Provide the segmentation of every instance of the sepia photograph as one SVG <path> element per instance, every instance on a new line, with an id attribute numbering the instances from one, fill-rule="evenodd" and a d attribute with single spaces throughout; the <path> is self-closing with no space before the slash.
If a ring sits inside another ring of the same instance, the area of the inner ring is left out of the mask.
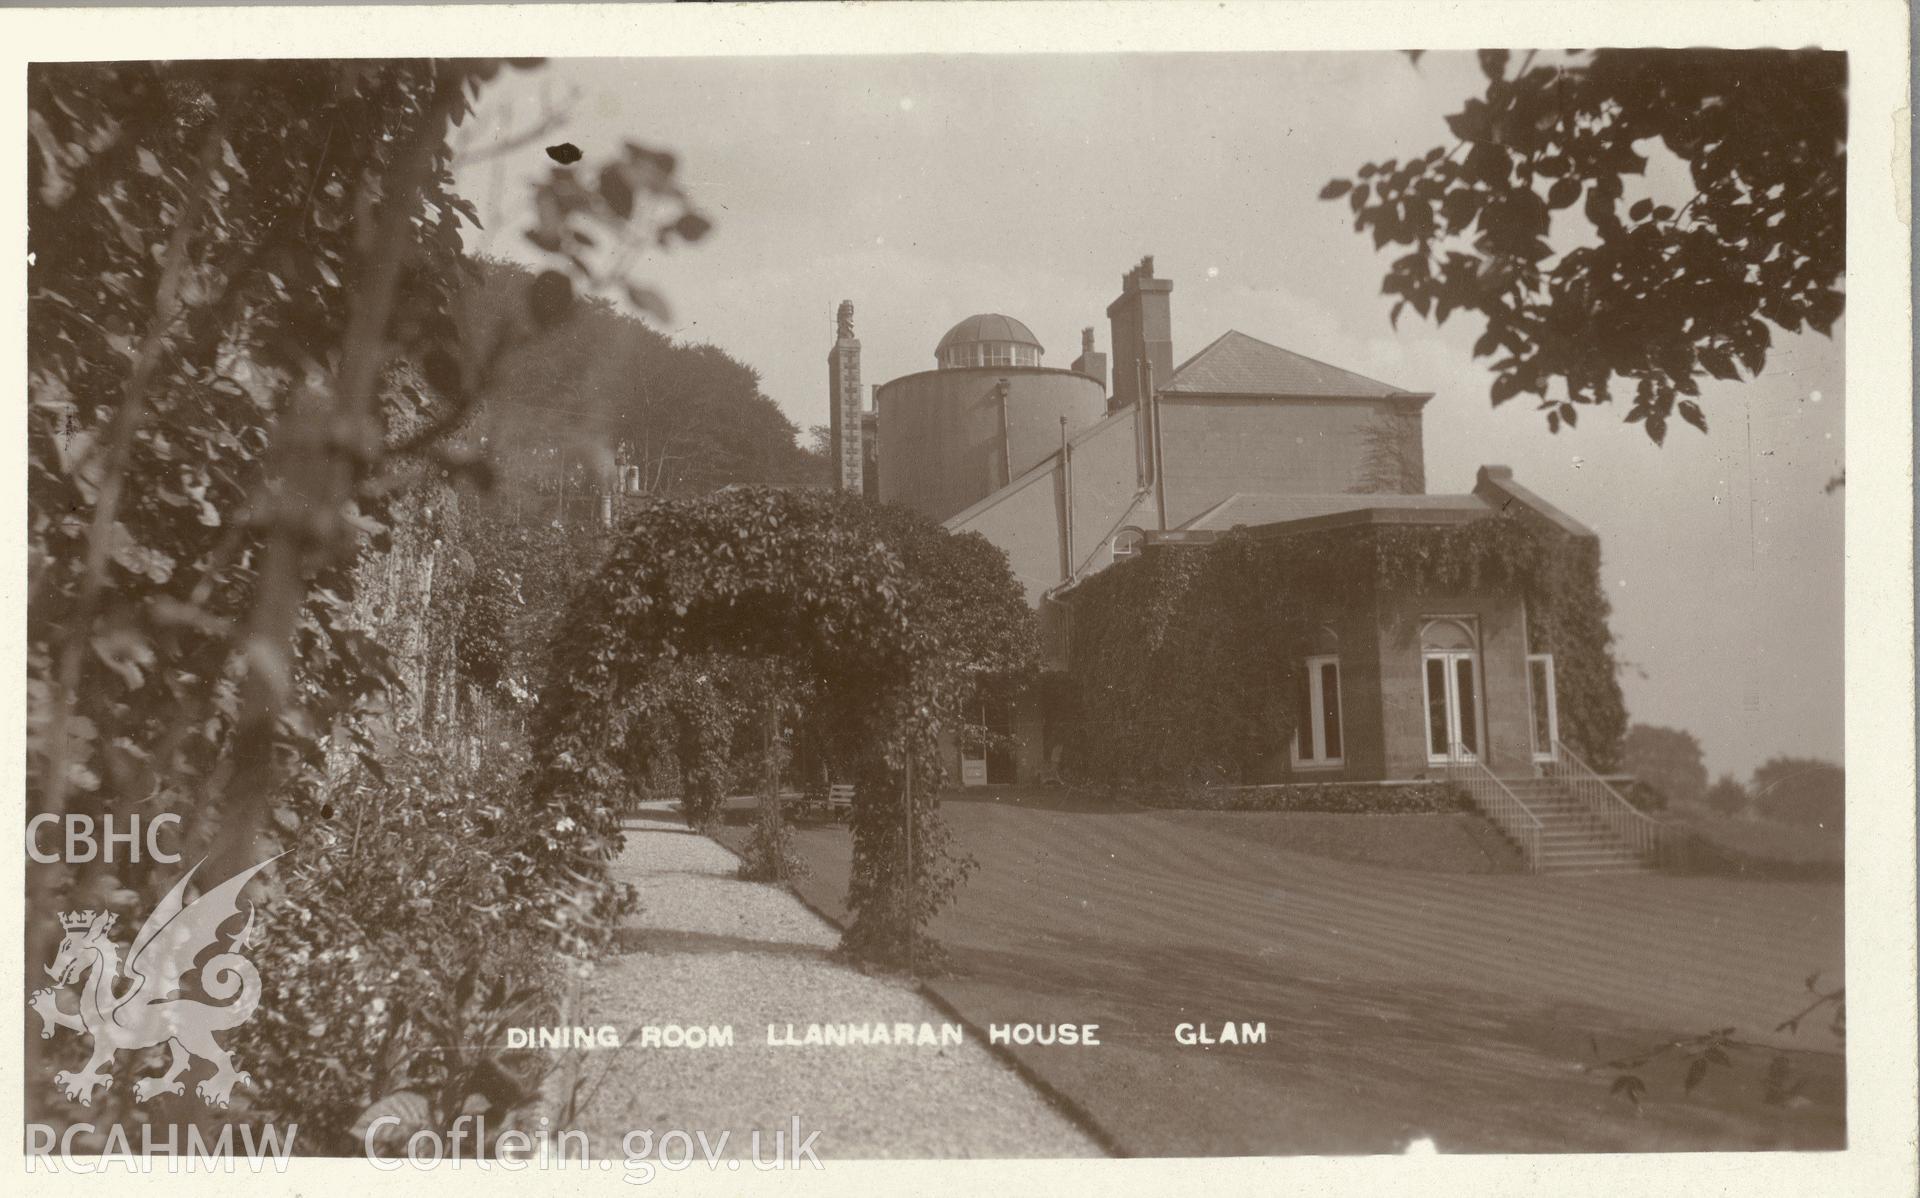
<path id="1" fill-rule="evenodd" d="M 1863 513 L 1849 448 L 1910 445 L 1909 330 L 1864 384 L 1855 362 L 1906 318 L 1861 326 L 1849 243 L 1862 55 L 1756 24 L 1715 43 L 1403 49 L 1025 45 L 885 49 L 846 41 L 650 54 L 643 39 L 533 57 L 265 53 L 140 57 L 29 53 L 23 69 L 24 371 L 23 738 L 22 1105 L 28 1171 L 198 1158 L 258 1173 L 324 1158 L 371 1180 L 462 1168 L 599 1172 L 607 1183 L 808 1174 L 862 1161 L 1826 1153 L 1862 1147 L 1860 1050 L 1905 1052 L 1913 1030 L 1848 1015 L 1848 981 L 1911 958 L 1911 724 L 1864 761 L 1849 641 L 1862 627 L 1848 582 L 1870 537 L 1886 547 L 1877 650 L 1912 678 L 1906 512 Z M 1861 853 L 1875 845 L 1888 959 L 1859 959 Z M 869 6 L 975 25 L 1041 15 L 967 4 Z M 769 35 L 771 12 L 703 14 Z M 1048 6 L 1068 25 L 1129 6 Z"/>

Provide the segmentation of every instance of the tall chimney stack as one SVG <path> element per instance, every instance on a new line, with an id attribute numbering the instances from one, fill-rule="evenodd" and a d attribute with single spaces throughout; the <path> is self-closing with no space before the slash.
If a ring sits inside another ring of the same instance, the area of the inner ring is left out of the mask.
<path id="1" fill-rule="evenodd" d="M 1105 391 L 1108 385 L 1106 355 L 1095 350 L 1094 341 L 1094 328 L 1089 327 L 1082 329 L 1081 353 L 1069 367 L 1075 372 L 1097 380 Z"/>
<path id="2" fill-rule="evenodd" d="M 1110 408 L 1117 409 L 1129 403 L 1147 398 L 1149 386 L 1158 390 L 1169 382 L 1173 367 L 1170 314 L 1171 281 L 1154 277 L 1153 257 L 1146 256 L 1123 277 L 1121 295 L 1106 308 L 1110 322 L 1113 363 L 1113 382 Z"/>
<path id="3" fill-rule="evenodd" d="M 860 371 L 860 343 L 853 334 L 853 305 L 849 299 L 839 303 L 836 320 L 836 340 L 828 356 L 830 400 L 830 449 L 836 489 L 862 493 L 865 489 L 863 483 L 864 453 L 862 433 L 863 392 Z"/>

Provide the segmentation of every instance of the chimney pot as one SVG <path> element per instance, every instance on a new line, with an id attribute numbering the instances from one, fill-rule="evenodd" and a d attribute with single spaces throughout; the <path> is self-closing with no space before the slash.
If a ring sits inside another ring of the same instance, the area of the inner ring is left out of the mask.
<path id="1" fill-rule="evenodd" d="M 1150 391 L 1163 387 L 1171 380 L 1173 364 L 1171 338 L 1170 301 L 1172 282 L 1154 277 L 1152 255 L 1145 255 L 1123 278 L 1122 293 L 1106 308 L 1110 323 L 1113 379 L 1110 407 L 1116 409 L 1149 397 Z"/>

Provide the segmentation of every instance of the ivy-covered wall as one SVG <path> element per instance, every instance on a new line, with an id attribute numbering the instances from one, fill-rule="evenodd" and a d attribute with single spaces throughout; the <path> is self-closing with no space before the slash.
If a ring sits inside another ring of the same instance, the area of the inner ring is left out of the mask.
<path id="1" fill-rule="evenodd" d="M 1600 770 L 1614 767 L 1627 716 L 1617 679 L 1596 539 L 1570 536 L 1544 522 L 1502 514 L 1462 523 L 1349 525 L 1265 536 L 1239 529 L 1206 546 L 1160 546 L 1091 578 L 1073 593 L 1070 671 L 1053 696 L 1068 769 L 1082 778 L 1113 783 L 1204 783 L 1257 781 L 1285 756 L 1295 728 L 1296 673 L 1303 655 L 1317 650 L 1327 622 L 1448 596 L 1479 595 L 1525 602 L 1528 651 L 1554 654 L 1560 737 Z M 1371 702 L 1357 655 L 1352 668 L 1343 656 L 1353 726 L 1361 703 Z M 1508 705 L 1525 697 L 1501 695 Z"/>

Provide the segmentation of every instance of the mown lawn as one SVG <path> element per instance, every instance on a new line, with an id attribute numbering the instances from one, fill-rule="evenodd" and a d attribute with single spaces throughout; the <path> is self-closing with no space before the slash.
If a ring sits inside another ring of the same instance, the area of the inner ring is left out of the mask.
<path id="1" fill-rule="evenodd" d="M 1841 976 L 1841 897 L 1838 885 L 1643 875 L 1563 878 L 1427 872 L 1276 849 L 1288 834 L 1183 812 L 1116 811 L 1078 800 L 1003 794 L 943 803 L 958 844 L 981 864 L 934 932 L 952 951 L 952 973 L 929 984 L 973 1023 L 1099 1023 L 1100 1048 L 1015 1048 L 1024 1063 L 1130 1153 L 1145 1155 L 1384 1152 L 1430 1136 L 1442 1151 L 1620 1151 L 1843 1147 L 1845 1064 L 1823 1022 L 1789 1038 L 1771 1029 L 1799 1006 L 1807 973 Z M 1609 1091 L 1613 1074 L 1594 1060 L 1729 1024 L 1754 1042 L 1786 1049 L 1802 1093 L 1788 1105 L 1765 1104 L 1763 1075 L 1774 1049 L 1746 1049 L 1688 1094 L 1682 1060 L 1641 1071 L 1648 1090 L 1640 1110 Z M 813 874 L 801 895 L 834 918 L 843 915 L 851 836 L 828 826 L 796 834 Z M 1173 1036 L 1177 1023 L 1265 1022 L 1267 1044 L 1183 1046 Z M 725 828 L 722 838 L 741 846 L 746 829 Z"/>

